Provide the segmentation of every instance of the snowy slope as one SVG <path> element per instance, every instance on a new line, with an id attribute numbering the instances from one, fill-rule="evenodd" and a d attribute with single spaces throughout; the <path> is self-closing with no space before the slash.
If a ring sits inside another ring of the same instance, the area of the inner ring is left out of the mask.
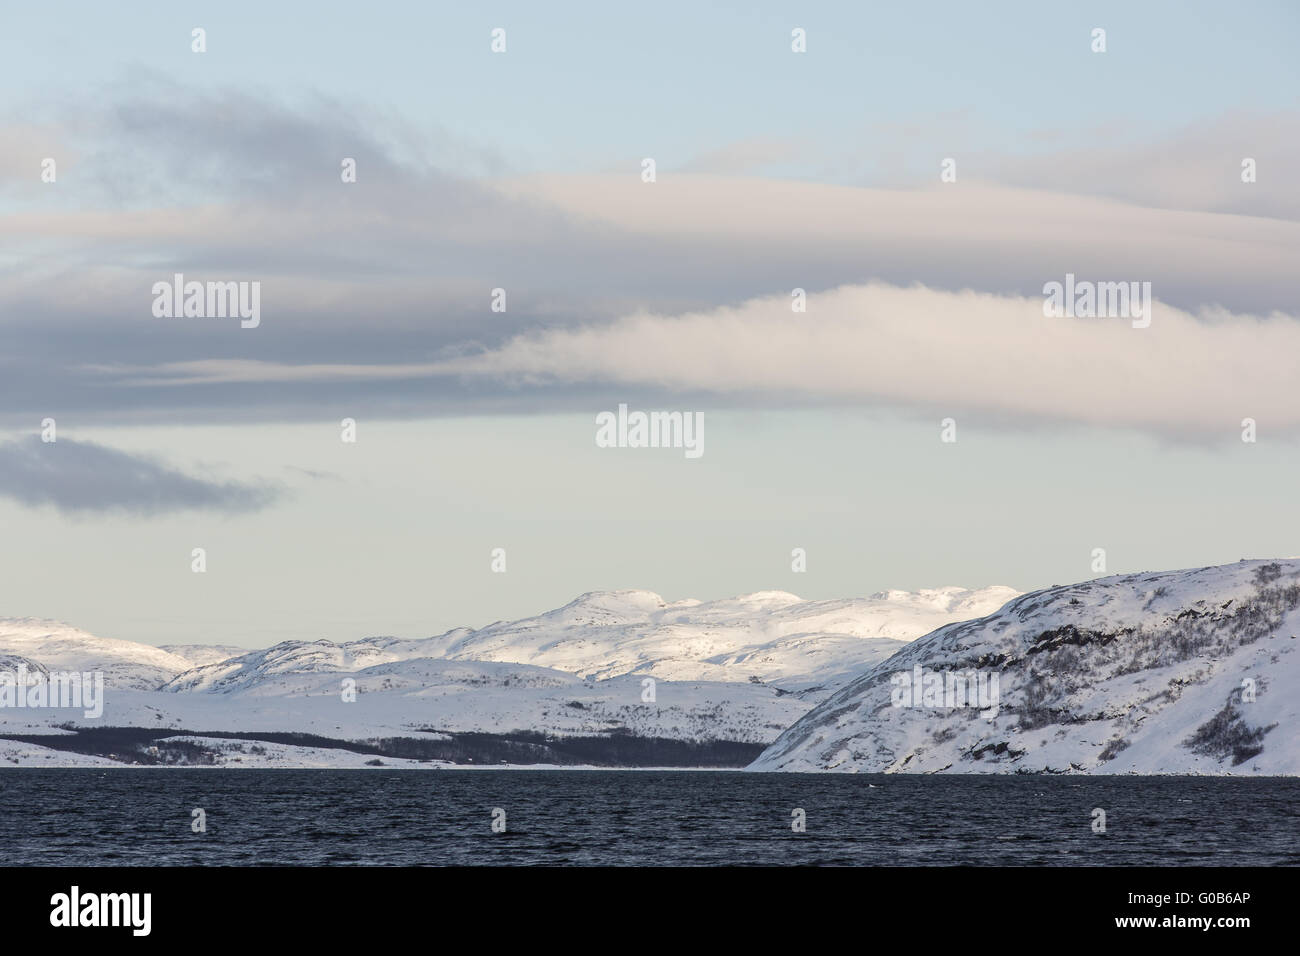
<path id="1" fill-rule="evenodd" d="M 911 644 L 842 688 L 783 733 L 751 766 L 751 770 L 898 772 L 1042 772 L 1300 774 L 1300 560 L 1279 561 L 1246 561 L 1223 567 L 1117 576 L 1025 594 L 983 619 L 945 626 Z M 921 706 L 895 706 L 902 674 L 920 666 L 924 673 L 998 675 L 998 713 L 921 698 Z"/>
<path id="2" fill-rule="evenodd" d="M 528 731 L 577 736 L 619 733 L 693 741 L 724 740 L 766 744 L 811 707 L 813 703 L 763 684 L 656 681 L 654 702 L 642 701 L 642 680 L 634 675 L 590 683 L 563 672 L 526 665 L 417 659 L 377 665 L 356 671 L 285 674 L 218 691 L 168 693 L 121 690 L 106 694 L 102 718 L 86 718 L 81 712 L 62 709 L 0 709 L 0 735 L 62 733 L 65 727 L 141 727 L 201 731 L 267 731 L 305 733 L 345 740 L 405 737 L 442 732 L 510 733 Z M 356 681 L 356 699 L 345 701 L 341 683 L 344 676 Z"/>
<path id="3" fill-rule="evenodd" d="M 675 680 L 745 680 L 752 676 L 791 690 L 821 684 L 860 672 L 864 666 L 897 650 L 896 641 L 912 640 L 945 623 L 977 617 L 995 610 L 1019 593 L 1006 587 L 980 589 L 944 588 L 916 592 L 890 591 L 859 599 L 803 601 L 788 592 L 767 591 L 714 602 L 685 601 L 670 603 L 648 591 L 595 592 L 583 595 L 564 607 L 533 618 L 433 638 L 432 655 L 454 659 L 525 662 L 598 678 L 634 673 Z"/>
<path id="4" fill-rule="evenodd" d="M 59 622 L 30 618 L 0 619 L 0 655 L 11 655 L 37 661 L 48 670 L 103 673 L 105 686 L 143 689 L 152 689 L 194 666 L 184 657 L 160 648 L 128 641 L 102 638 Z"/>
<path id="5" fill-rule="evenodd" d="M 183 658 L 192 666 L 200 666 L 218 662 L 247 653 L 249 648 L 231 645 L 162 645 L 161 649 Z"/>
<path id="6" fill-rule="evenodd" d="M 379 664 L 423 658 L 529 664 L 600 680 L 632 674 L 676 681 L 761 681 L 793 691 L 842 681 L 895 652 L 902 642 L 921 636 L 941 624 L 989 613 L 1017 594 L 1011 588 L 994 587 L 977 590 L 947 588 L 916 592 L 892 591 L 865 599 L 805 602 L 786 592 L 766 592 L 715 602 L 684 601 L 670 604 L 649 591 L 592 592 L 555 611 L 514 622 L 499 622 L 478 630 L 456 629 L 438 637 L 414 640 L 379 636 L 345 643 L 293 641 L 190 670 L 166 685 L 167 691 L 238 690 L 287 674 L 350 672 Z"/>
<path id="7" fill-rule="evenodd" d="M 168 725 L 236 729 L 269 728 L 359 738 L 408 734 L 415 730 L 506 732 L 537 730 L 558 734 L 599 734 L 618 730 L 640 735 L 696 740 L 719 739 L 766 743 L 813 705 L 764 684 L 656 681 L 654 703 L 642 701 L 643 685 L 635 675 L 593 682 L 553 669 L 509 663 L 452 661 L 419 658 L 351 668 L 264 672 L 252 667 L 205 686 L 204 691 L 148 695 L 147 706 L 159 709 Z M 344 702 L 340 683 L 345 677 L 355 681 L 356 701 Z M 119 722 L 132 718 L 111 709 L 119 702 L 110 697 L 105 716 Z M 140 725 L 154 726 L 153 718 Z"/>
<path id="8" fill-rule="evenodd" d="M 343 643 L 292 641 L 254 652 L 217 644 L 163 649 L 103 639 L 51 622 L 7 621 L 0 623 L 0 668 L 105 670 L 104 714 L 96 719 L 65 709 L 0 708 L 0 734 L 59 734 L 65 726 L 138 727 L 216 732 L 297 732 L 351 741 L 432 733 L 536 731 L 559 736 L 625 734 L 679 740 L 767 743 L 843 682 L 938 624 L 991 610 L 1016 593 L 1004 588 L 948 588 L 917 592 L 890 592 L 867 599 L 805 602 L 786 592 L 764 592 L 724 601 L 668 603 L 648 591 L 588 593 L 563 608 L 525 620 L 413 640 L 381 636 Z M 355 681 L 356 699 L 347 702 L 341 692 L 344 678 Z M 655 700 L 642 700 L 646 677 L 654 677 Z"/>

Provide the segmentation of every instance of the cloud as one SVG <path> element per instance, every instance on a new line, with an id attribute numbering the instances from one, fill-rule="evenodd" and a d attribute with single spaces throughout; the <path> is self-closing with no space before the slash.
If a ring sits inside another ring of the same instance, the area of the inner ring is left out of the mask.
<path id="1" fill-rule="evenodd" d="M 781 165 L 805 157 L 809 151 L 806 145 L 793 138 L 757 137 L 728 143 L 697 155 L 681 167 L 682 172 L 717 175 L 746 173 L 759 169 Z"/>
<path id="2" fill-rule="evenodd" d="M 938 181 L 941 157 L 955 159 L 959 184 L 996 184 L 1008 188 L 1116 200 L 1134 206 L 1300 220 L 1300 180 L 1289 173 L 1300 165 L 1300 111 L 1293 108 L 1275 111 L 1232 110 L 1152 135 L 1150 122 L 1138 117 L 1113 117 L 1101 125 L 1034 128 L 1026 131 L 1023 141 L 1009 147 L 1005 140 L 986 140 L 978 134 L 988 130 L 969 109 L 943 116 L 932 114 L 910 123 L 871 123 L 866 144 L 847 149 L 825 145 L 820 151 L 832 179 L 880 188 L 928 188 Z M 1242 182 L 1242 160 L 1254 158 L 1258 174 L 1254 182 Z"/>
<path id="3" fill-rule="evenodd" d="M 137 456 L 98 444 L 61 438 L 47 444 L 35 436 L 0 444 L 0 494 L 29 507 L 50 505 L 67 514 L 118 512 L 149 516 L 184 510 L 210 510 L 229 513 L 253 512 L 263 509 L 278 500 L 283 492 L 275 486 L 213 481 L 188 475 L 150 458 Z"/>
<path id="4" fill-rule="evenodd" d="M 1242 418 L 1255 418 L 1262 430 L 1300 432 L 1300 316 L 1275 314 L 1262 317 L 1209 309 L 1195 315 L 1156 301 L 1149 328 L 1134 328 L 1127 318 L 1046 318 L 1043 298 L 872 284 L 843 287 L 809 297 L 806 313 L 793 313 L 789 294 L 757 298 L 740 305 L 676 315 L 635 314 L 606 325 L 521 335 L 499 348 L 441 364 L 442 373 L 484 377 L 515 385 L 600 383 L 608 394 L 642 386 L 682 392 L 846 402 L 996 418 L 1111 426 L 1184 436 L 1237 436 Z"/>
<path id="5" fill-rule="evenodd" d="M 661 170 L 658 183 L 642 183 L 635 163 L 624 174 L 505 176 L 504 164 L 438 134 L 416 134 L 391 117 L 311 99 L 293 106 L 239 94 L 147 86 L 113 93 L 113 106 L 52 109 L 40 136 L 64 137 L 82 147 L 76 176 L 44 188 L 28 175 L 24 201 L 0 211 L 0 426 L 59 408 L 108 423 L 417 415 L 572 408 L 592 395 L 592 386 L 503 389 L 491 376 L 458 373 L 462 357 L 512 351 L 523 338 L 605 328 L 627 316 L 699 314 L 803 287 L 811 293 L 870 282 L 1033 298 L 1044 282 L 1064 276 L 1149 280 L 1161 301 L 1192 314 L 1219 306 L 1237 315 L 1269 313 L 1300 301 L 1300 222 L 1245 214 L 1195 206 L 1208 184 L 1254 191 L 1239 212 L 1277 195 L 1276 176 L 1249 187 L 1236 181 L 1209 137 L 1177 139 L 1171 151 L 1141 154 L 1178 171 L 1178 188 L 1161 193 L 1164 209 L 1141 201 L 1147 187 L 1127 189 L 1122 150 L 1097 178 L 1026 163 L 1019 186 L 978 182 L 978 163 L 962 162 L 959 183 L 890 189 Z M 178 271 L 196 280 L 260 281 L 263 323 L 254 331 L 223 320 L 152 317 L 150 288 Z M 758 137 L 699 158 L 696 169 L 734 170 L 778 163 L 790 144 Z M 1283 143 L 1237 117 L 1233 142 L 1260 142 L 1260 177 L 1277 165 Z M 339 155 L 358 157 L 358 183 L 339 182 Z M 492 288 L 508 292 L 508 312 L 489 311 Z M 23 168 L 44 148 L 32 141 Z M 1084 151 L 1064 158 L 1088 168 Z"/>
<path id="6" fill-rule="evenodd" d="M 975 154 L 962 166 L 972 177 L 1027 187 L 1117 199 L 1140 206 L 1230 213 L 1300 221 L 1300 181 L 1291 172 L 1300 165 L 1300 112 L 1285 111 L 1271 114 L 1232 112 L 1154 140 L 1141 140 L 1114 145 L 1101 135 L 1090 141 L 1075 132 L 1061 134 L 1068 147 L 1041 155 Z M 1247 158 L 1256 160 L 1256 181 L 1242 182 L 1242 161 Z"/>

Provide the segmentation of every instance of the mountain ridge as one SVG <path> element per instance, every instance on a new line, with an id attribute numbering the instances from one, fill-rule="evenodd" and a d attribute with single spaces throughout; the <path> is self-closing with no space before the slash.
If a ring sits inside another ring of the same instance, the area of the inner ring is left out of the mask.
<path id="1" fill-rule="evenodd" d="M 0 619 L 0 666 L 30 672 L 102 669 L 109 689 L 99 724 L 53 709 L 0 708 L 0 736 L 24 742 L 6 760 L 54 765 L 31 749 L 42 734 L 76 734 L 95 726 L 173 729 L 179 735 L 268 732 L 357 742 L 468 733 L 737 743 L 765 747 L 748 766 L 756 771 L 1300 774 L 1300 559 L 1259 559 L 1231 565 L 1114 575 L 1020 594 L 1006 588 L 885 591 L 868 598 L 804 601 L 786 591 L 762 591 L 723 600 L 667 602 L 651 591 L 592 591 L 541 615 L 423 638 L 371 637 L 350 641 L 288 641 L 226 657 L 230 645 L 135 645 L 39 619 Z M 997 691 L 996 700 L 958 701 L 954 691 Z"/>
<path id="2" fill-rule="evenodd" d="M 1300 773 L 1300 653 L 1300 561 L 1261 559 L 1223 566 L 1119 575 L 1025 593 L 988 616 L 942 626 L 844 685 L 786 730 L 749 768 L 755 770 L 873 772 Z M 910 674 L 966 675 L 981 668 L 999 677 L 999 704 L 988 718 L 977 708 L 907 698 Z"/>

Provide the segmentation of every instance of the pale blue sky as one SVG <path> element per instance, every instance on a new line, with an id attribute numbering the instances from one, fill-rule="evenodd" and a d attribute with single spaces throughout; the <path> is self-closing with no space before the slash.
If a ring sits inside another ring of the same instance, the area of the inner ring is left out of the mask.
<path id="1" fill-rule="evenodd" d="M 415 636 L 537 613 L 593 589 L 633 587 L 704 599 L 778 587 L 814 599 L 941 585 L 1037 587 L 1089 578 L 1093 547 L 1104 547 L 1115 573 L 1300 553 L 1293 476 L 1300 472 L 1300 90 L 1295 59 L 1300 15 L 1291 3 L 600 4 L 271 3 L 12 5 L 0 37 L 0 612 L 62 619 L 104 635 L 158 643 Z M 1099 280 L 1151 280 L 1162 311 L 1149 331 L 1042 321 L 1033 297 L 1068 271 Z M 262 326 L 150 317 L 150 286 L 178 271 L 195 278 L 262 282 Z M 706 454 L 594 447 L 594 415 L 619 405 L 704 412 Z M 45 416 L 57 418 L 64 458 L 34 439 Z M 959 182 L 938 184 L 939 161 L 957 158 Z M 343 416 L 360 421 L 357 445 L 338 441 Z M 339 182 L 342 156 L 358 158 L 358 184 Z M 811 293 L 809 313 L 788 312 L 794 286 Z M 958 418 L 957 444 L 939 442 L 939 420 Z M 208 548 L 208 573 L 190 573 L 190 549 Z M 190 53 L 191 27 L 207 28 L 208 53 Z M 509 289 L 509 312 L 488 311 L 494 287 Z M 808 54 L 789 52 L 794 26 L 808 29 Z M 489 572 L 491 548 L 507 548 L 507 574 Z M 1259 442 L 1239 441 L 1244 416 L 1259 419 Z M 489 52 L 491 28 L 507 29 L 508 53 Z M 790 572 L 791 548 L 808 549 L 808 573 Z M 659 182 L 639 183 L 644 156 L 658 160 Z M 58 158 L 58 183 L 40 182 L 40 161 Z M 1242 157 L 1258 160 L 1258 182 L 1240 182 Z M 1108 52 L 1090 52 L 1090 30 L 1106 28 Z"/>
<path id="2" fill-rule="evenodd" d="M 591 422 L 573 415 L 362 424 L 357 445 L 343 445 L 328 425 L 81 430 L 77 436 L 137 452 L 168 448 L 172 460 L 241 462 L 296 489 L 291 501 L 257 514 L 63 518 L 0 500 L 0 518 L 9 544 L 0 555 L 0 604 L 11 614 L 58 615 L 100 633 L 181 642 L 232 641 L 258 647 L 286 638 L 348 639 L 375 632 L 415 636 L 524 616 L 567 602 L 584 590 L 640 586 L 679 600 L 781 588 L 812 599 L 865 594 L 891 587 L 1006 584 L 1024 589 L 1091 578 L 1092 548 L 1105 547 L 1112 571 L 1190 566 L 1296 553 L 1294 476 L 1300 460 L 1294 445 L 1170 446 L 1152 439 L 1073 429 L 1025 436 L 994 429 L 962 429 L 954 446 L 939 443 L 937 422 L 889 422 L 862 413 L 706 412 L 706 455 L 688 462 L 680 454 L 596 449 Z M 190 548 L 207 548 L 208 573 L 190 572 Z M 507 548 L 507 573 L 490 573 L 490 551 Z M 807 573 L 791 572 L 790 550 L 807 549 Z M 328 474 L 313 481 L 271 462 Z"/>
<path id="3" fill-rule="evenodd" d="M 951 151 L 1044 149 L 1043 132 L 1109 130 L 1140 140 L 1238 107 L 1266 111 L 1296 106 L 1295 40 L 1300 8 L 1289 2 L 941 3 L 656 3 L 650 6 L 601 3 L 265 3 L 254 0 L 179 4 L 163 0 L 130 4 L 61 3 L 57 17 L 41 4 L 9 5 L 0 44 L 5 79 L 0 103 L 17 111 L 61 91 L 82 98 L 109 97 L 138 70 L 155 71 L 186 85 L 296 96 L 317 92 L 397 114 L 498 154 L 510 170 L 597 170 L 648 154 L 671 166 L 735 141 L 767 136 L 805 136 L 842 154 L 893 147 L 878 127 L 896 123 L 936 134 L 934 118 L 948 116 L 955 129 Z M 189 30 L 196 25 L 208 29 L 209 52 L 200 59 L 189 50 Z M 790 29 L 809 30 L 809 54 L 789 55 Z M 508 54 L 491 55 L 488 34 L 495 26 L 507 29 Z M 1109 32 L 1105 57 L 1090 53 L 1090 31 L 1099 25 Z M 823 170 L 814 162 L 793 165 L 792 172 L 813 176 Z"/>

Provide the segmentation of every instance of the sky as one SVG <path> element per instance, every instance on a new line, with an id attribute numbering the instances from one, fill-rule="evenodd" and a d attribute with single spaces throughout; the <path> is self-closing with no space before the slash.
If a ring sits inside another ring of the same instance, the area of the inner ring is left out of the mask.
<path id="1" fill-rule="evenodd" d="M 233 4 L 7 7 L 0 39 L 0 616 L 55 618 L 103 635 L 165 645 L 423 635 L 540 613 L 592 590 L 640 587 L 679 601 L 779 589 L 813 600 L 948 585 L 1036 588 L 1095 577 L 1098 547 L 1111 574 L 1299 554 L 1294 476 L 1300 463 L 1300 92 L 1295 61 L 1300 13 L 1291 3 L 697 4 Z M 596 415 L 622 406 L 703 416 L 705 449 L 597 447 Z M 1150 283 L 1150 320 L 1044 314 L 1044 285 L 1080 281 Z M 155 284 L 187 281 L 259 283 L 259 318 L 157 315 Z"/>

